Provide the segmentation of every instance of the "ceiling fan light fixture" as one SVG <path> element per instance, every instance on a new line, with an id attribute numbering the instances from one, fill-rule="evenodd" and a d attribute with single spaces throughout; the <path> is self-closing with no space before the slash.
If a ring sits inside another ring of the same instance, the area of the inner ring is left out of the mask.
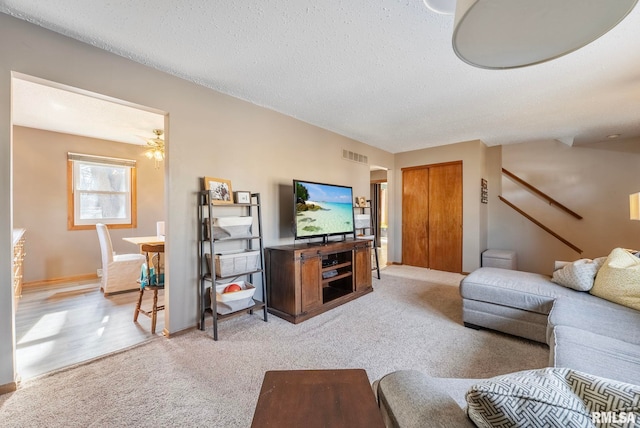
<path id="1" fill-rule="evenodd" d="M 163 134 L 163 130 L 159 129 L 154 129 L 153 132 L 155 134 L 155 138 L 149 139 L 146 140 L 147 144 L 147 149 L 144 153 L 145 157 L 151 160 L 152 158 L 155 162 L 155 167 L 158 168 L 160 161 L 164 160 L 165 156 L 165 151 L 164 140 L 159 137 Z"/>
<path id="2" fill-rule="evenodd" d="M 589 44 L 612 29 L 631 12 L 638 0 L 595 1 L 579 0 L 457 0 L 456 5 L 453 38 L 452 42 L 454 51 L 459 58 L 473 66 L 489 69 L 511 69 L 537 64 L 563 56 Z"/>

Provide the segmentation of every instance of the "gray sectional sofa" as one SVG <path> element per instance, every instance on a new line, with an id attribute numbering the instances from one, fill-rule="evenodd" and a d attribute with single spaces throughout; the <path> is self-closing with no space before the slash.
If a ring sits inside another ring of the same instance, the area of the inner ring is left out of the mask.
<path id="1" fill-rule="evenodd" d="M 629 384 L 640 385 L 640 312 L 600 298 L 587 292 L 574 290 L 554 283 L 549 276 L 505 269 L 483 267 L 473 272 L 463 279 L 460 286 L 463 306 L 463 319 L 466 326 L 477 329 L 486 328 L 549 344 L 550 350 L 549 367 L 562 367 Z M 384 377 L 374 384 L 382 412 L 388 427 L 461 426 L 474 426 L 465 414 L 465 393 L 478 379 L 438 379 L 413 371 L 397 371 Z"/>

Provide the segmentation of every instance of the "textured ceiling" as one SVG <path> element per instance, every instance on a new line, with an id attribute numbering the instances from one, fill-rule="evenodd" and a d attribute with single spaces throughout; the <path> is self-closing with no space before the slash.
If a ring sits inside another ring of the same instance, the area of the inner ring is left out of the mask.
<path id="1" fill-rule="evenodd" d="M 554 139 L 582 144 L 606 140 L 608 134 L 622 134 L 622 138 L 640 136 L 640 7 L 636 7 L 616 28 L 586 47 L 553 61 L 520 69 L 496 71 L 474 68 L 458 59 L 451 48 L 453 16 L 435 14 L 424 6 L 423 0 L 329 0 L 322 2 L 303 0 L 190 1 L 124 0 L 103 1 L 71 0 L 0 0 L 1 11 L 180 77 L 288 115 L 394 153 L 415 149 L 477 139 L 493 145 Z"/>

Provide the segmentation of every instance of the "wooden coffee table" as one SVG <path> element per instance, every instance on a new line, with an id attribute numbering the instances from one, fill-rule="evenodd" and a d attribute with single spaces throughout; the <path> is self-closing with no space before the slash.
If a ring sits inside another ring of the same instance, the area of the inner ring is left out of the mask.
<path id="1" fill-rule="evenodd" d="M 301 428 L 326 427 L 335 428 L 344 427 L 355 428 L 359 427 L 376 428 L 384 428 L 384 424 L 365 370 L 361 369 L 345 369 L 341 370 L 316 370 L 266 371 L 252 423 L 253 428 L 275 427 L 282 428 L 290 427 Z"/>

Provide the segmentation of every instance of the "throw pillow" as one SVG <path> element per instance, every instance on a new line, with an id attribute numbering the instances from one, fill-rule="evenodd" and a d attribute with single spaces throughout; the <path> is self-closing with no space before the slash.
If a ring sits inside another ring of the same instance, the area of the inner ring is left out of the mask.
<path id="1" fill-rule="evenodd" d="M 485 380 L 471 387 L 466 396 L 468 417 L 479 427 L 530 427 L 534 426 L 573 427 L 594 426 L 594 422 L 599 422 L 601 415 L 608 417 L 615 415 L 618 419 L 635 420 L 640 419 L 640 386 L 633 385 L 597 377 L 565 368 L 544 368 L 546 369 L 524 371 Z"/>
<path id="2" fill-rule="evenodd" d="M 599 270 L 590 293 L 596 296 L 640 311 L 640 259 L 622 248 L 616 248 L 610 254 L 604 264 Z"/>
<path id="3" fill-rule="evenodd" d="M 601 257 L 593 260 L 589 259 L 581 259 L 565 265 L 561 268 L 553 272 L 552 281 L 560 285 L 579 291 L 589 291 L 593 286 L 596 275 L 601 266 L 605 263 L 606 257 Z"/>
<path id="4" fill-rule="evenodd" d="M 547 369 L 525 371 L 497 377 L 483 381 L 475 385 L 466 393 L 467 413 L 470 418 L 479 428 L 498 427 L 566 426 L 571 427 L 579 427 L 590 426 L 591 419 L 589 412 L 584 404 L 568 385 L 565 379 L 566 369 L 545 368 Z"/>
<path id="5" fill-rule="evenodd" d="M 633 417 L 640 423 L 640 386 L 616 381 L 568 369 L 567 368 L 566 379 L 573 392 L 579 396 L 585 405 L 588 411 L 592 413 L 592 419 L 595 415 L 593 413 L 617 413 L 620 418 L 622 412 L 633 413 Z"/>

